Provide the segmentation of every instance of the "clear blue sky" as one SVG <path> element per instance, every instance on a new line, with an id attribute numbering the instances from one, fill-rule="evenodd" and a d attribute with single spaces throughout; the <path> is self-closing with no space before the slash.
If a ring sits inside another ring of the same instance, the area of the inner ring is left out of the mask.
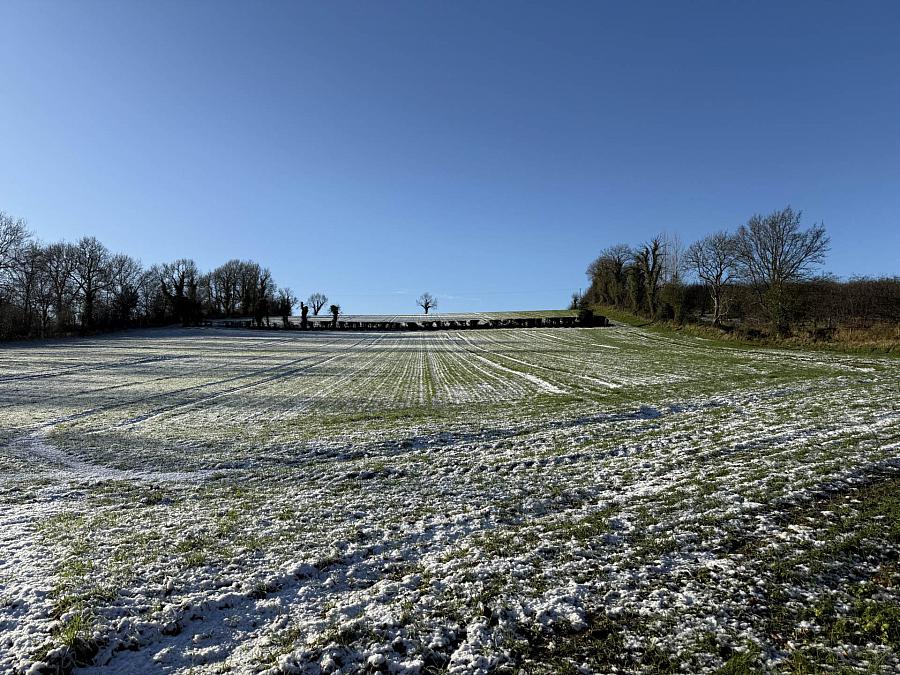
<path id="1" fill-rule="evenodd" d="M 413 299 L 424 289 L 438 295 L 443 311 L 558 307 L 585 282 L 584 269 L 602 247 L 619 242 L 637 243 L 665 228 L 687 240 L 789 204 L 803 210 L 806 224 L 823 221 L 834 243 L 826 269 L 839 275 L 900 273 L 900 2 L 525 3 L 521 2 L 52 2 L 2 0 L 0 12 L 0 210 L 24 217 L 44 241 L 90 234 L 149 263 L 191 256 L 206 270 L 232 257 L 254 258 L 270 266 L 277 281 L 304 295 L 321 289 L 350 312 L 414 311 Z"/>

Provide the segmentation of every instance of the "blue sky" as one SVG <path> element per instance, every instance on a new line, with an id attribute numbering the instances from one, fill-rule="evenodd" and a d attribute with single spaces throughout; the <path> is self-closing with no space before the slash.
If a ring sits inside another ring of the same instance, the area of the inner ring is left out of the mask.
<path id="1" fill-rule="evenodd" d="M 806 224 L 823 221 L 833 240 L 826 270 L 842 276 L 900 274 L 900 3 L 762 3 L 288 2 L 4 2 L 0 4 L 0 210 L 25 218 L 44 241 L 92 235 L 149 263 L 192 256 L 205 270 L 235 256 L 267 263 L 278 282 L 303 295 L 321 289 L 350 312 L 414 312 L 413 298 L 426 289 L 438 296 L 443 311 L 563 307 L 571 291 L 585 286 L 584 269 L 603 247 L 620 242 L 637 243 L 664 229 L 688 240 L 789 204 L 803 211 Z"/>

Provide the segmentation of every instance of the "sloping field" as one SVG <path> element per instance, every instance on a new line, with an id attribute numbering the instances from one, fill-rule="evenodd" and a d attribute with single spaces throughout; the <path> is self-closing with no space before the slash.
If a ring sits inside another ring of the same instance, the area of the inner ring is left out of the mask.
<path id="1" fill-rule="evenodd" d="M 630 328 L 394 333 L 266 333 L 203 329 L 130 333 L 101 338 L 3 347 L 0 356 L 0 672 L 247 672 L 716 672 L 896 672 L 900 665 L 900 361 L 859 356 L 729 348 L 692 338 L 670 338 Z"/>

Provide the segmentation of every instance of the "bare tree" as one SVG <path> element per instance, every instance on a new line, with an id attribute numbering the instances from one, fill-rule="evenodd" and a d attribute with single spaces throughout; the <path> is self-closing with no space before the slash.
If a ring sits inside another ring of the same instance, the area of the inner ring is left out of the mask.
<path id="1" fill-rule="evenodd" d="M 416 301 L 417 305 L 421 307 L 426 315 L 428 314 L 430 309 L 437 307 L 437 299 L 429 293 L 425 291 Z"/>
<path id="2" fill-rule="evenodd" d="M 233 259 L 218 267 L 210 273 L 210 292 L 212 303 L 216 311 L 226 317 L 234 316 L 241 301 L 241 280 L 243 263 L 239 260 Z"/>
<path id="3" fill-rule="evenodd" d="M 150 323 L 163 323 L 166 319 L 166 311 L 169 303 L 162 291 L 160 280 L 162 274 L 160 265 L 153 265 L 140 276 L 138 283 L 138 311 L 144 320 Z"/>
<path id="4" fill-rule="evenodd" d="M 12 276 L 20 255 L 30 237 L 24 219 L 16 219 L 0 210 L 0 293 L 6 295 L 12 292 L 13 281 Z"/>
<path id="5" fill-rule="evenodd" d="M 259 283 L 260 275 L 262 271 L 259 265 L 251 261 L 240 261 L 238 269 L 238 284 L 240 303 L 240 313 L 244 316 L 255 316 L 258 297 Z"/>
<path id="6" fill-rule="evenodd" d="M 786 286 L 791 283 L 808 279 L 816 267 L 822 264 L 829 249 L 830 240 L 821 224 L 815 224 L 805 231 L 800 230 L 801 211 L 796 212 L 790 206 L 765 216 L 755 215 L 739 229 L 737 236 L 737 264 L 740 275 L 756 292 L 775 330 L 780 334 L 786 334 L 791 326 L 788 308 L 789 299 Z"/>
<path id="7" fill-rule="evenodd" d="M 114 323 L 120 326 L 126 326 L 132 321 L 132 316 L 138 305 L 140 281 L 143 270 L 139 261 L 125 254 L 117 254 L 112 257 L 109 266 L 109 274 L 108 289 L 110 296 L 110 308 Z"/>
<path id="8" fill-rule="evenodd" d="M 275 288 L 271 273 L 268 268 L 261 268 L 258 273 L 255 299 L 254 314 L 257 326 L 261 326 L 264 320 L 268 326 L 268 319 L 271 307 L 275 304 L 274 293 Z"/>
<path id="9" fill-rule="evenodd" d="M 57 330 L 63 330 L 72 321 L 72 307 L 75 291 L 73 283 L 73 277 L 77 251 L 73 245 L 65 242 L 60 242 L 46 246 L 44 258 L 44 274 L 48 281 L 53 298 L 55 319 Z"/>
<path id="10" fill-rule="evenodd" d="M 32 241 L 23 246 L 17 253 L 11 270 L 16 303 L 21 311 L 21 330 L 26 335 L 31 335 L 33 331 L 37 305 L 40 298 L 44 251 L 41 246 Z"/>
<path id="11" fill-rule="evenodd" d="M 645 289 L 645 300 L 651 317 L 656 317 L 659 305 L 658 301 L 660 280 L 665 264 L 666 254 L 664 241 L 661 236 L 657 236 L 642 246 L 635 254 L 635 262 L 642 273 Z"/>
<path id="12" fill-rule="evenodd" d="M 685 270 L 685 247 L 679 234 L 666 232 L 661 236 L 663 243 L 663 263 L 662 282 L 669 284 L 680 284 Z"/>
<path id="13" fill-rule="evenodd" d="M 294 306 L 298 303 L 298 299 L 288 286 L 278 291 L 276 304 L 285 328 L 289 327 L 289 319 Z"/>
<path id="14" fill-rule="evenodd" d="M 693 243 L 687 250 L 684 258 L 687 265 L 706 286 L 713 304 L 713 325 L 718 326 L 727 313 L 727 305 L 725 296 L 727 287 L 733 280 L 737 258 L 737 246 L 735 237 L 724 231 L 719 231 Z"/>
<path id="15" fill-rule="evenodd" d="M 94 237 L 83 237 L 76 245 L 74 251 L 75 257 L 72 276 L 78 296 L 82 303 L 82 312 L 81 323 L 83 329 L 89 329 L 94 325 L 96 297 L 104 289 L 108 279 L 108 267 L 110 260 L 110 254 L 107 248 L 98 240 Z"/>
<path id="16" fill-rule="evenodd" d="M 197 313 L 197 288 L 199 273 L 198 269 L 194 261 L 190 259 L 181 259 L 165 264 L 159 269 L 159 282 L 161 291 L 171 305 L 174 316 L 184 325 L 188 325 L 195 320 Z"/>
<path id="17" fill-rule="evenodd" d="M 328 299 L 323 293 L 317 292 L 312 294 L 308 297 L 307 302 L 313 311 L 313 315 L 318 316 L 321 309 L 325 306 L 328 301 Z"/>

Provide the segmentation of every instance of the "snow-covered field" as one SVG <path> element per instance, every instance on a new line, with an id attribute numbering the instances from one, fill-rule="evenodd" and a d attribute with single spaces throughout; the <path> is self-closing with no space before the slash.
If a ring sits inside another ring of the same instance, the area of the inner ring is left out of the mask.
<path id="1" fill-rule="evenodd" d="M 628 328 L 397 333 L 288 333 L 186 328 L 0 348 L 0 673 L 12 672 L 403 672 L 734 672 L 897 672 L 900 667 L 900 360 L 849 355 L 735 348 Z"/>

